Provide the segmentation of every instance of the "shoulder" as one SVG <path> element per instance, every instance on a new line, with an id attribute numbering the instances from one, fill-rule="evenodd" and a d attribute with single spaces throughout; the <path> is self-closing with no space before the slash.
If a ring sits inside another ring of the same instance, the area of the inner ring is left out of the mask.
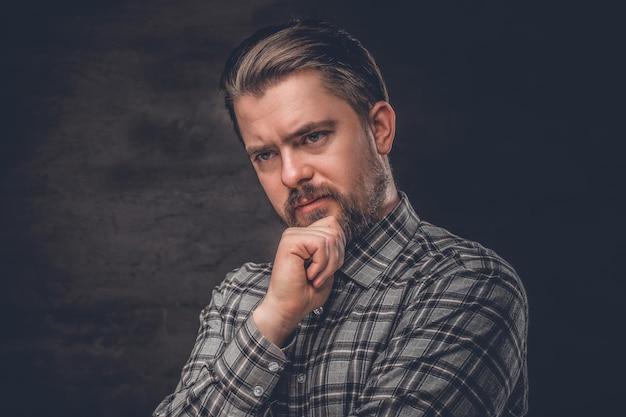
<path id="1" fill-rule="evenodd" d="M 243 285 L 255 283 L 259 280 L 262 280 L 271 274 L 273 263 L 257 263 L 249 262 L 227 273 L 224 282 L 227 283 L 232 283 L 238 285 Z"/>
<path id="2" fill-rule="evenodd" d="M 239 267 L 227 273 L 223 281 L 214 288 L 211 303 L 208 307 L 216 306 L 221 309 L 241 309 L 245 311 L 251 310 L 264 296 L 268 289 L 272 268 L 272 263 L 266 263 L 260 264 L 254 263 L 246 263 Z"/>
<path id="3" fill-rule="evenodd" d="M 520 346 L 525 337 L 528 318 L 528 300 L 522 281 L 513 267 L 494 251 L 476 242 L 459 237 L 443 229 L 424 222 L 407 248 L 407 253 L 411 254 L 410 261 L 405 263 L 406 272 L 417 285 L 409 285 L 409 294 L 406 298 L 403 320 L 407 328 L 421 328 L 427 323 L 443 323 L 447 326 L 460 326 L 460 332 L 492 332 L 510 335 L 515 344 Z"/>
<path id="4" fill-rule="evenodd" d="M 491 271 L 517 275 L 513 267 L 492 249 L 488 248 L 477 242 L 460 237 L 443 228 L 435 226 L 426 222 L 422 222 L 417 232 L 410 243 L 411 251 L 419 255 L 418 261 L 424 264 L 425 270 L 443 272 L 457 270 L 472 270 L 486 272 Z"/>
<path id="5" fill-rule="evenodd" d="M 226 274 L 224 279 L 215 290 L 222 291 L 245 292 L 253 290 L 256 288 L 263 289 L 267 289 L 272 269 L 272 263 L 255 263 L 249 262 L 227 273 Z"/>
<path id="6" fill-rule="evenodd" d="M 499 298 L 503 297 L 509 301 L 513 298 L 522 304 L 526 304 L 526 294 L 521 280 L 514 268 L 504 259 L 493 250 L 486 247 L 477 242 L 460 237 L 443 228 L 422 221 L 418 229 L 406 249 L 404 267 L 408 269 L 413 277 L 421 280 L 420 292 L 441 292 L 452 293 L 456 292 L 461 296 L 466 296 L 470 293 L 475 293 L 481 297 L 490 298 Z"/>

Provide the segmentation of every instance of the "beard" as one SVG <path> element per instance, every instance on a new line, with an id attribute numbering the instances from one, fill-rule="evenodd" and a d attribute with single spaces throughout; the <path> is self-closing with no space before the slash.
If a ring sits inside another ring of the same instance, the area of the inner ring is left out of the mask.
<path id="1" fill-rule="evenodd" d="M 284 206 L 284 214 L 281 218 L 287 227 L 305 227 L 327 216 L 327 209 L 318 209 L 303 215 L 303 220 L 299 221 L 296 216 L 296 204 L 303 199 L 311 199 L 325 197 L 334 200 L 339 206 L 340 210 L 337 219 L 344 233 L 347 243 L 360 239 L 374 224 L 381 220 L 383 207 L 386 201 L 386 189 L 392 177 L 385 169 L 381 161 L 372 155 L 370 159 L 369 170 L 360 179 L 354 191 L 347 194 L 343 194 L 333 187 L 327 184 L 316 185 L 309 182 L 304 182 L 297 188 L 291 190 L 289 197 Z"/>

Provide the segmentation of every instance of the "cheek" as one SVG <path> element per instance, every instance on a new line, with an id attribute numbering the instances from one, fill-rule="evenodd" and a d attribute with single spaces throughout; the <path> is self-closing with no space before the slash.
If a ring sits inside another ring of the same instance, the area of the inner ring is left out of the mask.
<path id="1" fill-rule="evenodd" d="M 335 148 L 331 154 L 326 156 L 327 172 L 330 174 L 334 172 L 333 178 L 351 186 L 358 182 L 358 178 L 366 172 L 369 167 L 369 162 L 371 158 L 371 154 L 367 138 L 359 136 L 354 136 L 350 137 L 346 134 L 344 140 Z"/>
<path id="2" fill-rule="evenodd" d="M 342 158 L 336 161 L 327 171 L 334 184 L 338 187 L 342 189 L 344 193 L 349 193 L 354 192 L 360 183 L 359 179 L 363 177 L 363 167 L 358 162 L 358 158 L 352 157 Z"/>

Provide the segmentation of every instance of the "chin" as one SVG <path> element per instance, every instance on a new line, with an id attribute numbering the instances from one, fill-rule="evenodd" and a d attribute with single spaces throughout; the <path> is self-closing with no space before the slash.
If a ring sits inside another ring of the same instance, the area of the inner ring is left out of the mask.
<path id="1" fill-rule="evenodd" d="M 333 213 L 328 214 L 328 210 L 315 210 L 297 217 L 298 226 L 302 227 L 306 227 L 317 221 L 322 219 Z"/>

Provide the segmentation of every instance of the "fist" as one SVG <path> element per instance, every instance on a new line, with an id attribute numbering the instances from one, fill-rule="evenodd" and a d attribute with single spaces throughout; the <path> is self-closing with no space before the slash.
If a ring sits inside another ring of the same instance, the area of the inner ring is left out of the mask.
<path id="1" fill-rule="evenodd" d="M 332 289 L 334 274 L 343 264 L 346 243 L 344 234 L 337 220 L 330 215 L 306 227 L 293 227 L 285 230 L 278 246 L 268 291 L 263 301 L 254 313 L 254 320 L 261 333 L 277 344 L 286 339 L 302 319 L 314 309 L 325 303 Z"/>

